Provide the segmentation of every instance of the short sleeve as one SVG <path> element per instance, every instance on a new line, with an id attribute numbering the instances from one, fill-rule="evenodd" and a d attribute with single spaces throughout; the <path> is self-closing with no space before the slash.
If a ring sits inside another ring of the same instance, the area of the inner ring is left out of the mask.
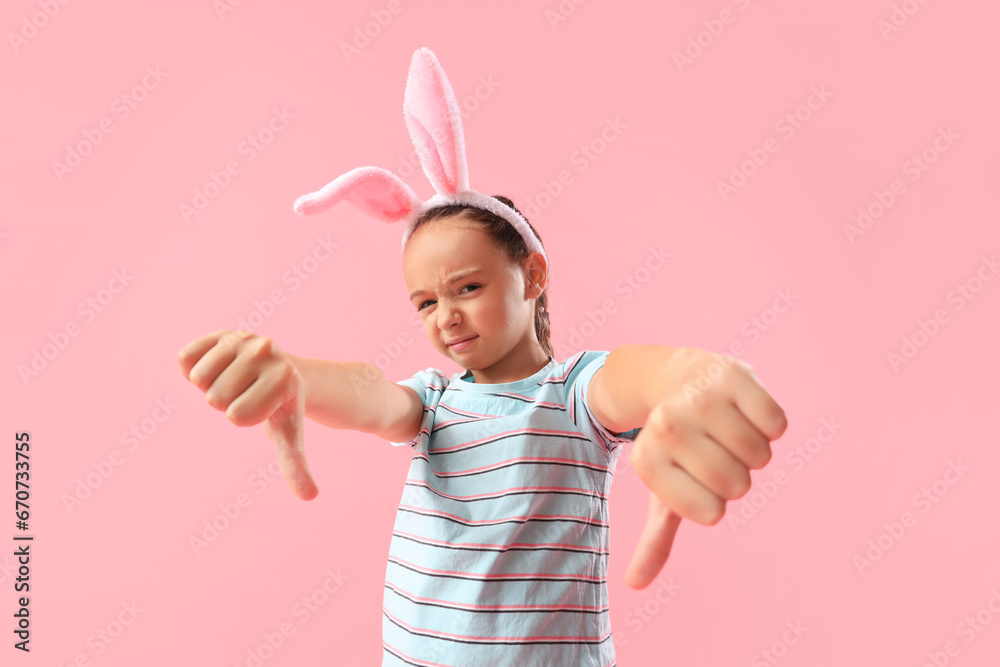
<path id="1" fill-rule="evenodd" d="M 593 441 L 601 446 L 609 453 L 613 453 L 622 443 L 634 441 L 642 427 L 637 427 L 619 434 L 608 430 L 594 415 L 590 408 L 588 400 L 589 385 L 594 375 L 606 362 L 610 351 L 584 351 L 569 360 L 566 384 L 567 398 L 571 417 L 579 429 Z"/>
<path id="2" fill-rule="evenodd" d="M 433 426 L 434 410 L 441 396 L 448 384 L 448 378 L 437 368 L 427 368 L 416 373 L 412 377 L 396 382 L 396 384 L 413 389 L 419 397 L 424 407 L 420 432 L 413 439 L 403 442 L 389 442 L 394 447 L 407 445 L 414 447 L 421 437 L 429 434 Z"/>

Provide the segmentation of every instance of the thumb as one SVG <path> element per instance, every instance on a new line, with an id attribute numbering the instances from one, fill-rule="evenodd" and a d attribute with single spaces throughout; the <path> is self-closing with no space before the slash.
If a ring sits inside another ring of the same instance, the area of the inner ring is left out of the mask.
<path id="1" fill-rule="evenodd" d="M 645 588 L 656 578 L 668 558 L 677 529 L 683 517 L 670 509 L 651 491 L 647 520 L 642 534 L 626 573 L 626 585 L 635 589 Z"/>
<path id="2" fill-rule="evenodd" d="M 300 374 L 295 372 L 289 393 L 295 394 L 287 402 L 280 406 L 264 423 L 265 432 L 275 445 L 277 450 L 277 456 L 282 476 L 287 484 L 298 497 L 304 500 L 310 500 L 318 496 L 318 489 L 310 473 L 304 454 L 303 427 L 305 408 L 305 396 Z"/>

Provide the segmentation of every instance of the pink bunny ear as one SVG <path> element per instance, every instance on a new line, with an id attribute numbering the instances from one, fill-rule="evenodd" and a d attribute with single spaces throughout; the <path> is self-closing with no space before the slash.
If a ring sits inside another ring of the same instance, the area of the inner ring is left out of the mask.
<path id="1" fill-rule="evenodd" d="M 404 94 L 404 118 L 424 172 L 437 192 L 441 194 L 451 194 L 468 189 L 468 174 L 462 123 L 459 105 L 449 81 L 435 55 L 430 49 L 424 47 L 417 50 L 413 55 Z"/>
<path id="2" fill-rule="evenodd" d="M 414 191 L 393 173 L 381 167 L 369 166 L 356 168 L 341 175 L 318 191 L 301 196 L 293 203 L 293 211 L 301 216 L 321 213 L 342 200 L 346 200 L 365 213 L 386 222 L 394 222 L 405 218 L 421 203 Z"/>

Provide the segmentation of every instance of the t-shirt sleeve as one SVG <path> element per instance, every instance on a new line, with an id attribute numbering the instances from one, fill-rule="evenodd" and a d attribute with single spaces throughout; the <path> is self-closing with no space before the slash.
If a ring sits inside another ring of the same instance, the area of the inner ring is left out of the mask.
<path id="1" fill-rule="evenodd" d="M 407 445 L 414 447 L 422 436 L 428 436 L 433 427 L 435 410 L 441 395 L 448 384 L 448 378 L 438 369 L 430 367 L 415 373 L 412 377 L 395 382 L 396 384 L 411 388 L 418 394 L 424 407 L 420 431 L 413 439 L 402 442 L 389 441 L 392 446 L 397 447 Z"/>
<path id="2" fill-rule="evenodd" d="M 606 362 L 610 351 L 585 351 L 567 360 L 568 370 L 566 383 L 567 397 L 571 418 L 583 434 L 610 453 L 614 452 L 622 443 L 634 441 L 642 427 L 638 427 L 621 433 L 614 433 L 601 424 L 591 411 L 588 400 L 590 382 L 595 374 Z"/>

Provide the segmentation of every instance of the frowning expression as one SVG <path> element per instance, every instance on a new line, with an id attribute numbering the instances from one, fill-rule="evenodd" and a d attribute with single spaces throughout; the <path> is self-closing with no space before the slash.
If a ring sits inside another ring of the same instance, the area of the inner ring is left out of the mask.
<path id="1" fill-rule="evenodd" d="M 423 224 L 409 237 L 403 257 L 404 276 L 412 305 L 420 314 L 430 341 L 438 351 L 467 369 L 486 369 L 518 352 L 519 347 L 538 342 L 534 334 L 534 301 L 540 290 L 528 286 L 523 270 L 511 261 L 478 226 L 457 215 Z M 456 343 L 468 337 L 470 342 Z"/>

